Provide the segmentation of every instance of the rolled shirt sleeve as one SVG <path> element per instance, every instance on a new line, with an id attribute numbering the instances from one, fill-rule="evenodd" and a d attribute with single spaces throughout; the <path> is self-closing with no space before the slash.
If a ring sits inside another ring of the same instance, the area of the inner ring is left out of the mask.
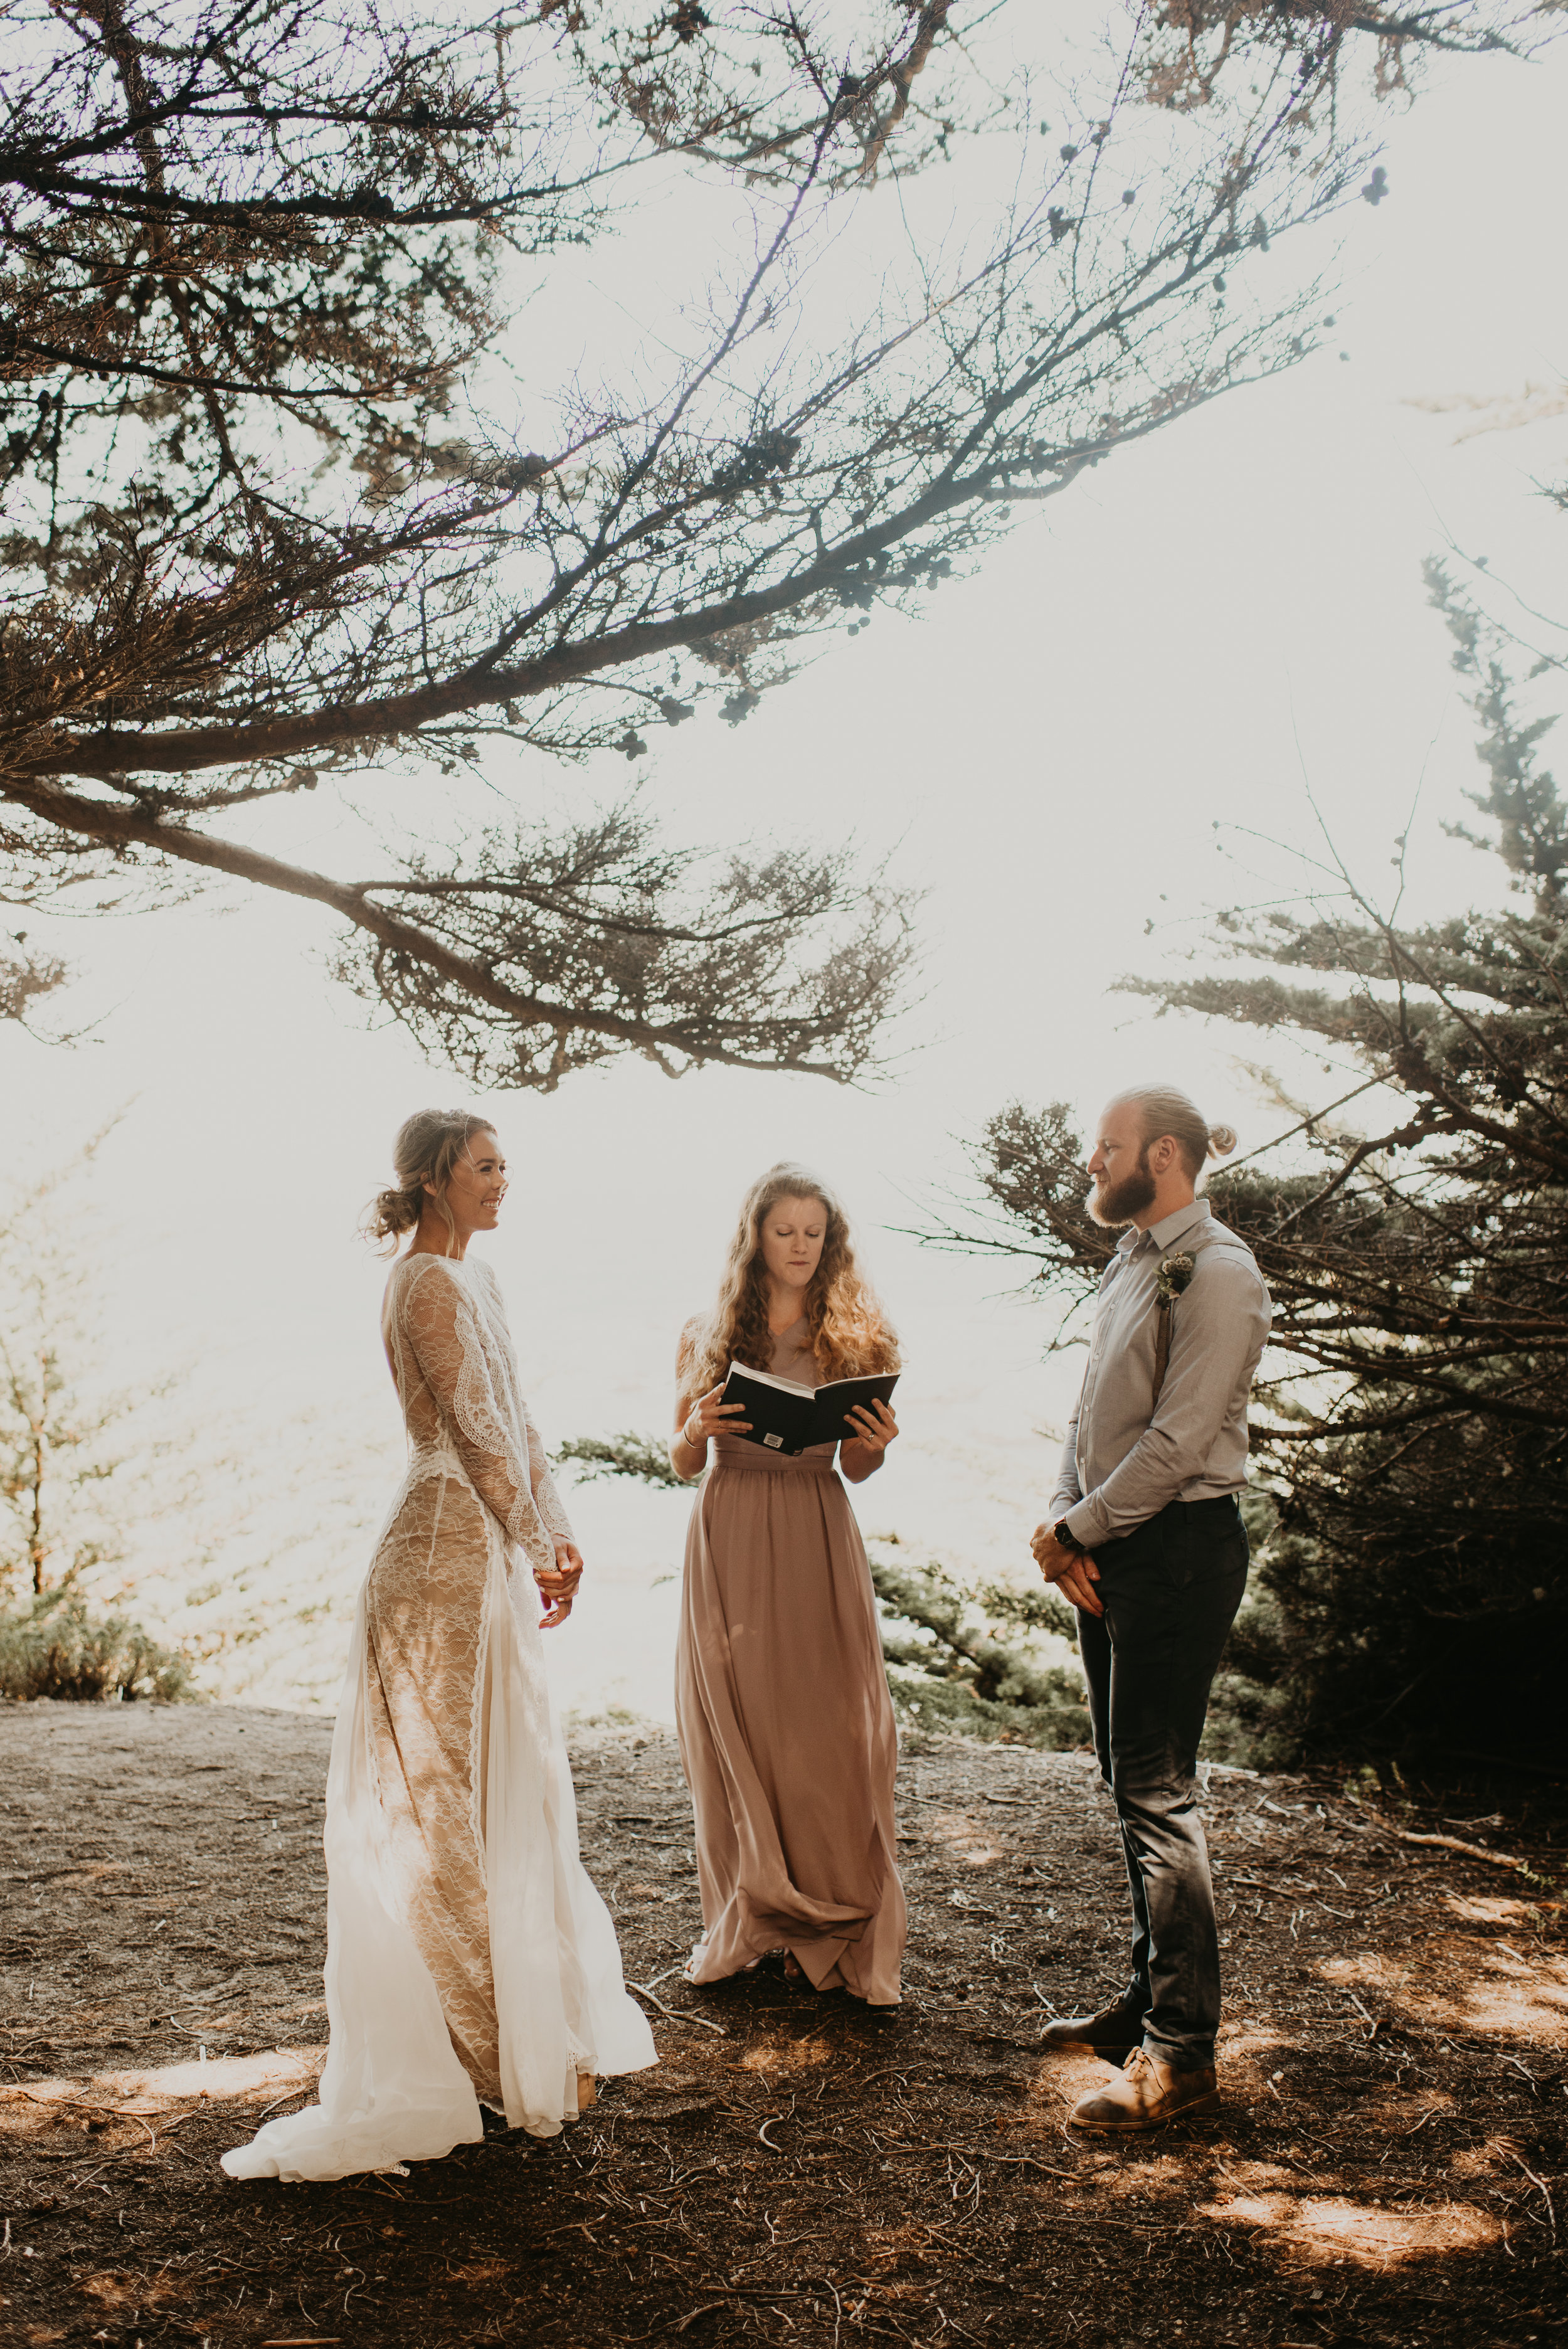
<path id="1" fill-rule="evenodd" d="M 1082 1497 L 1078 1477 L 1077 1453 L 1079 1404 L 1076 1402 L 1065 1437 L 1057 1472 L 1057 1479 L 1049 1511 L 1052 1524 L 1059 1522 Z"/>

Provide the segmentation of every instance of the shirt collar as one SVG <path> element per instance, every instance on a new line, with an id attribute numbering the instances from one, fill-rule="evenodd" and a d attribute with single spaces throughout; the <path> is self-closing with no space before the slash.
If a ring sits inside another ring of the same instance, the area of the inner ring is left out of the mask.
<path id="1" fill-rule="evenodd" d="M 1163 1254 L 1175 1239 L 1196 1226 L 1212 1219 L 1212 1210 L 1208 1198 L 1198 1198 L 1141 1232 L 1130 1226 L 1121 1233 L 1117 1245 L 1119 1254 L 1126 1257 L 1147 1247 Z"/>
<path id="2" fill-rule="evenodd" d="M 1167 1250 L 1174 1240 L 1198 1225 L 1212 1220 L 1212 1209 L 1207 1197 L 1200 1197 L 1149 1227 L 1147 1236 L 1161 1253 Z"/>

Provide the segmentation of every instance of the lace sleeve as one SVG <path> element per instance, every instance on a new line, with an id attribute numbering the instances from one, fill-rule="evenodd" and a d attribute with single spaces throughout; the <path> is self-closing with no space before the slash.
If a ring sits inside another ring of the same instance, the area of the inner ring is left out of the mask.
<path id="1" fill-rule="evenodd" d="M 429 1257 L 406 1287 L 400 1307 L 403 1326 L 418 1367 L 438 1404 L 459 1459 L 480 1497 L 535 1564 L 553 1566 L 553 1543 L 536 1504 L 531 1469 L 491 1370 L 482 1332 L 460 1279 L 440 1269 L 440 1258 Z M 537 1440 L 529 1425 L 526 1442 L 530 1454 Z"/>
<path id="2" fill-rule="evenodd" d="M 493 1267 L 482 1261 L 474 1267 L 470 1277 L 479 1282 L 486 1301 L 485 1309 L 493 1337 L 498 1344 L 512 1423 L 522 1430 L 525 1437 L 529 1485 L 539 1516 L 553 1539 L 574 1542 L 575 1537 L 552 1478 L 548 1458 L 521 1392 L 507 1311 Z"/>
<path id="3" fill-rule="evenodd" d="M 547 1529 L 555 1539 L 574 1543 L 575 1537 L 558 1494 L 542 1444 L 530 1415 L 525 1411 L 524 1417 L 527 1433 L 529 1466 L 532 1495 L 539 1515 Z"/>

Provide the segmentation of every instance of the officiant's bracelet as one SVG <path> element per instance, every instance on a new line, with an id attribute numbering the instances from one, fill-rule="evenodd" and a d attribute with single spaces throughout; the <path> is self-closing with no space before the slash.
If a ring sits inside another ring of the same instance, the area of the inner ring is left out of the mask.
<path id="1" fill-rule="evenodd" d="M 1076 1537 L 1065 1517 L 1056 1523 L 1052 1529 L 1053 1537 L 1060 1547 L 1078 1554 L 1086 1554 L 1086 1546 Z"/>

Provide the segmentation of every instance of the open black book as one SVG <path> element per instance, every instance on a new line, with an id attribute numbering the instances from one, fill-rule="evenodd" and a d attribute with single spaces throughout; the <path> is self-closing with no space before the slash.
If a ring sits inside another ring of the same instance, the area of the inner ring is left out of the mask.
<path id="1" fill-rule="evenodd" d="M 810 1447 L 852 1439 L 860 1431 L 845 1415 L 852 1407 L 890 1400 L 899 1380 L 896 1372 L 842 1380 L 815 1389 L 734 1363 L 729 1368 L 722 1400 L 727 1404 L 743 1403 L 750 1432 L 741 1439 L 793 1457 Z"/>

